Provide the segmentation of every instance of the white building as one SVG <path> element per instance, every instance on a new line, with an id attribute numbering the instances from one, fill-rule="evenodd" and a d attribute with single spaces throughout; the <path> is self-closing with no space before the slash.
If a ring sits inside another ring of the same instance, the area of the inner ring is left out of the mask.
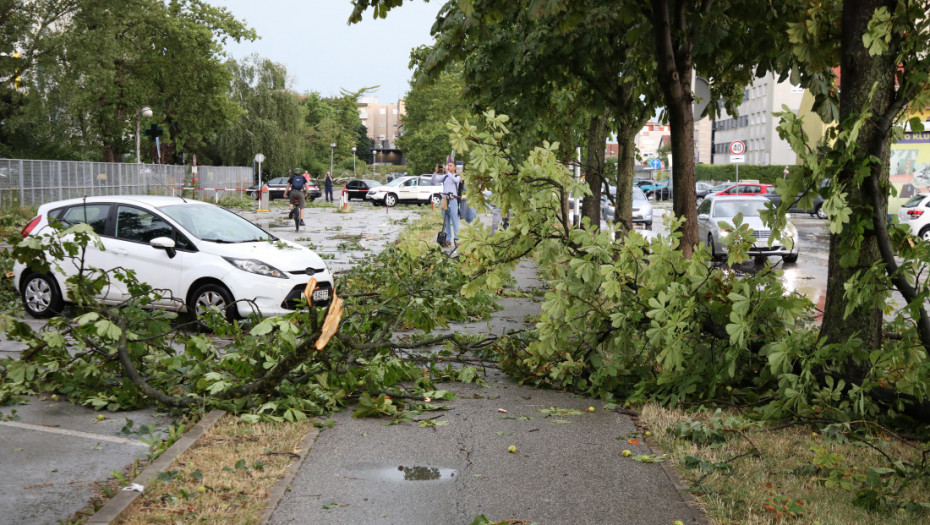
<path id="1" fill-rule="evenodd" d="M 787 81 L 779 83 L 772 73 L 755 80 L 745 91 L 743 100 L 738 109 L 739 117 L 732 117 L 725 113 L 713 123 L 712 156 L 711 164 L 730 164 L 730 143 L 737 140 L 742 141 L 746 145 L 745 164 L 760 165 L 797 165 L 797 156 L 788 143 L 779 137 L 777 131 L 778 119 L 773 117 L 773 113 L 783 111 L 783 104 L 797 115 L 801 105 L 804 89 Z"/>

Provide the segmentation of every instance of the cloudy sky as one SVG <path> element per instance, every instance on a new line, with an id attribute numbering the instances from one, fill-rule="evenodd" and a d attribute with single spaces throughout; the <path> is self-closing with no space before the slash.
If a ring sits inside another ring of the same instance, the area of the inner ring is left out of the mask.
<path id="1" fill-rule="evenodd" d="M 408 0 L 402 7 L 392 10 L 386 19 L 372 20 L 370 11 L 361 23 L 349 26 L 347 22 L 352 6 L 350 0 L 211 0 L 211 4 L 225 7 L 237 18 L 245 21 L 261 38 L 253 42 L 227 43 L 227 51 L 232 58 L 241 59 L 253 53 L 285 65 L 293 81 L 293 87 L 297 92 L 317 91 L 325 96 L 338 95 L 343 88 L 352 91 L 368 86 L 381 85 L 374 93 L 382 103 L 395 102 L 409 90 L 410 72 L 408 68 L 410 49 L 432 42 L 429 31 L 444 0 Z"/>

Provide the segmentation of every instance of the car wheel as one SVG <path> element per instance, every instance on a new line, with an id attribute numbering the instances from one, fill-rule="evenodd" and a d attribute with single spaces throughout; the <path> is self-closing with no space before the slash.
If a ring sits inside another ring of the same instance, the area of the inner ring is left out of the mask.
<path id="1" fill-rule="evenodd" d="M 254 200 L 259 200 L 259 193 L 257 192 L 248 192 L 249 197 L 253 199 Z"/>
<path id="2" fill-rule="evenodd" d="M 436 206 L 440 206 L 441 204 L 441 195 L 437 194 L 433 194 L 435 195 L 432 195 L 431 200 L 432 205 Z"/>
<path id="3" fill-rule="evenodd" d="M 927 226 L 923 228 L 919 234 L 919 238 L 922 240 L 926 242 L 930 242 L 930 226 Z"/>
<path id="4" fill-rule="evenodd" d="M 397 198 L 396 196 L 392 194 L 388 194 L 385 198 L 384 202 L 387 207 L 394 207 L 397 203 Z"/>
<path id="5" fill-rule="evenodd" d="M 798 259 L 799 255 L 799 254 L 795 253 L 793 254 L 787 255 L 783 257 L 783 261 L 786 263 L 796 263 Z"/>
<path id="6" fill-rule="evenodd" d="M 709 233 L 707 239 L 707 246 L 709 247 L 711 254 L 711 256 L 713 260 L 717 260 L 719 258 L 715 250 L 713 238 L 712 234 Z"/>
<path id="7" fill-rule="evenodd" d="M 652 229 L 653 224 L 650 220 L 650 222 L 645 223 L 645 229 L 651 231 Z"/>
<path id="8" fill-rule="evenodd" d="M 191 303 L 194 307 L 189 309 L 198 319 L 208 307 L 216 307 L 224 311 L 227 320 L 232 321 L 236 319 L 237 313 L 232 296 L 228 290 L 223 286 L 216 284 L 211 283 L 202 285 L 195 290 L 191 297 Z"/>
<path id="9" fill-rule="evenodd" d="M 828 218 L 826 213 L 823 209 L 822 205 L 818 205 L 815 211 L 815 215 L 819 218 L 824 220 Z"/>
<path id="10" fill-rule="evenodd" d="M 61 313 L 64 306 L 63 297 L 54 278 L 45 274 L 33 273 L 26 277 L 21 288 L 21 295 L 25 310 L 31 317 L 42 319 L 49 318 Z"/>

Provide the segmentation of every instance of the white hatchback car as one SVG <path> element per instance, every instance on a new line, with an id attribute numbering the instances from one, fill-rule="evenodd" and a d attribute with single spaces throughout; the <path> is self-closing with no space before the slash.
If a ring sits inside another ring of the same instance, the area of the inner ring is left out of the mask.
<path id="1" fill-rule="evenodd" d="M 912 234 L 927 242 L 930 242 L 930 194 L 918 194 L 902 206 L 898 213 L 899 223 L 909 229 Z"/>
<path id="2" fill-rule="evenodd" d="M 407 176 L 392 180 L 390 183 L 370 189 L 365 198 L 376 205 L 384 205 L 392 207 L 399 203 L 429 204 L 440 205 L 443 185 L 432 185 L 431 180 L 432 175 L 422 175 L 418 176 Z"/>
<path id="3" fill-rule="evenodd" d="M 154 306 L 200 314 L 206 307 L 215 306 L 225 311 L 227 318 L 245 317 L 256 310 L 263 316 L 282 315 L 294 311 L 311 276 L 318 281 L 319 286 L 313 295 L 314 305 L 327 305 L 332 296 L 333 278 L 323 260 L 312 250 L 276 237 L 236 214 L 212 204 L 175 197 L 143 196 L 109 196 L 59 201 L 39 206 L 38 215 L 22 230 L 23 237 L 51 232 L 53 224 L 68 227 L 80 223 L 89 224 L 99 237 L 104 250 L 88 245 L 83 266 L 108 271 L 116 268 L 133 269 L 138 279 L 161 291 L 165 298 Z M 21 263 L 14 265 L 14 278 L 27 313 L 39 319 L 59 314 L 67 300 L 66 278 L 78 272 L 80 261 L 64 260 L 50 274 L 38 272 Z M 107 304 L 116 304 L 130 297 L 124 283 L 112 277 L 98 299 Z"/>

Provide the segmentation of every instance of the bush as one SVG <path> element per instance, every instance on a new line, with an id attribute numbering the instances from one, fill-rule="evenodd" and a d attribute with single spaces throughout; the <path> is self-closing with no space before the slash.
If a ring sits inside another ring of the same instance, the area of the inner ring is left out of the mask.
<path id="1" fill-rule="evenodd" d="M 784 178 L 784 165 L 749 165 L 741 164 L 739 168 L 739 180 L 757 180 L 762 183 L 772 184 L 777 180 Z M 736 181 L 736 164 L 718 165 L 696 164 L 695 169 L 695 181 Z M 792 165 L 788 167 L 790 174 L 800 170 L 802 166 Z"/>

